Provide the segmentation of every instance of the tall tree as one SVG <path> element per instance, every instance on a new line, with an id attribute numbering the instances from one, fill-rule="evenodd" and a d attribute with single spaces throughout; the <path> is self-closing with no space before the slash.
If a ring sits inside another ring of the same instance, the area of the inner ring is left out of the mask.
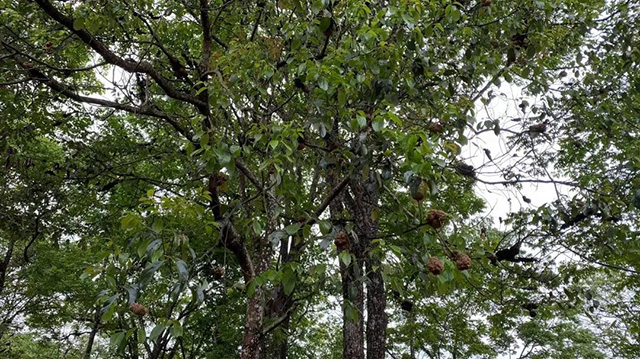
<path id="1" fill-rule="evenodd" d="M 634 357 L 640 329 L 632 324 L 637 317 L 638 261 L 637 227 L 640 205 L 637 114 L 640 102 L 638 3 L 627 0 L 586 2 L 577 0 L 505 1 L 381 1 L 339 0 L 256 2 L 242 0 L 110 1 L 0 0 L 2 26 L 0 44 L 1 143 L 4 158 L 0 194 L 0 295 L 3 339 L 24 358 L 35 350 L 67 352 L 78 357 L 174 358 L 233 357 L 249 358 L 323 356 L 376 359 L 423 354 L 432 358 L 492 357 L 512 352 L 518 343 L 520 357 Z M 493 222 L 481 214 L 488 209 L 482 196 L 501 190 L 521 205 Z M 35 345 L 16 328 L 23 325 L 56 333 Z M 531 184 L 552 185 L 555 200 L 545 203 L 528 193 Z M 506 115 L 494 118 L 492 112 L 510 86 L 523 90 L 520 98 L 497 105 Z M 607 328 L 599 313 L 620 315 L 625 321 Z M 594 286 L 598 283 L 626 294 L 620 301 Z M 341 330 L 333 320 L 342 316 Z M 477 148 L 481 155 L 465 156 Z"/>

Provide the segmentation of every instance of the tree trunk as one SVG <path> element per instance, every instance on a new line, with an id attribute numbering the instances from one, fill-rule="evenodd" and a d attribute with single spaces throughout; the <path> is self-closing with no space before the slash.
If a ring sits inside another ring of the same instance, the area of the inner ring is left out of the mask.
<path id="1" fill-rule="evenodd" d="M 381 261 L 371 258 L 367 258 L 367 270 L 368 274 L 367 293 L 367 329 L 366 333 L 367 345 L 367 359 L 385 359 L 385 354 L 387 316 L 385 312 L 386 306 L 386 297 L 383 279 L 379 267 Z M 378 269 L 374 269 L 377 265 Z"/>
<path id="2" fill-rule="evenodd" d="M 266 301 L 266 295 L 264 289 L 256 287 L 254 295 L 248 300 L 245 319 L 245 324 L 243 338 L 243 346 L 241 352 L 241 359 L 259 359 L 262 357 L 263 337 L 262 333 Z M 269 268 L 272 257 L 272 251 L 268 236 L 276 230 L 278 223 L 276 214 L 277 210 L 277 205 L 275 201 L 275 186 L 270 186 L 264 195 L 264 199 L 267 204 L 266 214 L 267 218 L 267 228 L 264 236 L 258 238 L 254 238 L 254 245 L 253 258 L 255 274 L 251 280 L 265 272 Z M 275 169 L 271 166 L 269 179 L 272 184 L 275 180 Z"/>
<path id="3" fill-rule="evenodd" d="M 357 259 L 352 261 L 348 267 L 341 262 L 341 276 L 342 280 L 344 304 L 343 313 L 343 358 L 348 359 L 365 359 L 364 348 L 364 293 L 362 281 L 360 280 L 362 275 L 362 260 L 358 258 L 357 253 L 354 253 Z M 349 316 L 348 311 L 354 310 L 357 316 L 355 320 Z"/>
<path id="4" fill-rule="evenodd" d="M 288 295 L 285 293 L 283 284 L 278 284 L 271 292 L 271 296 L 267 300 L 267 312 L 266 317 L 269 323 L 276 323 L 266 329 L 270 331 L 280 327 L 287 333 L 290 324 L 290 316 L 295 303 L 292 299 L 292 294 Z M 268 358 L 275 358 L 286 359 L 288 356 L 288 350 L 289 346 L 287 334 L 283 338 L 270 332 L 268 337 L 264 339 L 267 343 L 265 343 L 266 350 L 264 354 Z M 280 269 L 286 264 L 299 259 L 299 254 L 293 245 L 289 251 L 290 242 L 289 237 L 284 237 L 280 243 Z"/>
<path id="5" fill-rule="evenodd" d="M 243 344 L 241 352 L 241 359 L 258 359 L 262 357 L 262 330 L 264 318 L 266 301 L 264 288 L 256 287 L 254 294 L 248 300 L 246 310 L 244 331 L 243 338 Z M 245 278 L 247 285 L 258 276 L 265 272 L 269 268 L 271 257 L 271 249 L 270 245 L 265 238 L 254 238 L 255 248 L 253 255 L 255 275 L 248 280 Z"/>
<path id="6" fill-rule="evenodd" d="M 353 197 L 346 196 L 349 211 L 355 218 L 355 231 L 359 238 L 367 275 L 367 320 L 366 335 L 367 359 L 385 359 L 387 316 L 385 312 L 386 306 L 386 296 L 383 278 L 380 269 L 381 261 L 372 250 L 377 246 L 371 243 L 372 239 L 376 237 L 378 232 L 377 219 L 373 216 L 378 200 L 378 188 L 374 177 L 364 181 L 352 181 L 350 187 Z"/>
<path id="7" fill-rule="evenodd" d="M 342 283 L 343 301 L 343 358 L 348 359 L 365 359 L 364 348 L 364 292 L 361 278 L 362 272 L 362 247 L 359 242 L 358 238 L 349 237 L 350 242 L 349 251 L 353 258 L 348 266 L 340 260 L 340 270 Z M 329 207 L 331 218 L 334 223 L 339 223 L 343 221 L 344 217 L 346 191 L 342 192 L 332 202 Z M 327 178 L 327 182 L 331 188 L 335 188 L 338 184 L 338 180 L 335 175 L 336 171 L 331 171 Z"/>
<path id="8" fill-rule="evenodd" d="M 261 356 L 261 333 L 263 320 L 264 304 L 264 294 L 262 290 L 256 290 L 253 296 L 248 301 L 246 311 L 245 322 L 241 355 L 241 359 L 259 359 Z"/>

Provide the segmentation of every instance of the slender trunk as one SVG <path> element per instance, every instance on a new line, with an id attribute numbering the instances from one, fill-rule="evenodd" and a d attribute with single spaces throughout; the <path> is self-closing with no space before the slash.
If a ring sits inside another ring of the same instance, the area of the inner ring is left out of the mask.
<path id="1" fill-rule="evenodd" d="M 362 277 L 363 263 L 362 259 L 364 250 L 362 243 L 359 237 L 349 236 L 349 251 L 352 255 L 352 259 L 348 266 L 340 260 L 340 270 L 342 283 L 343 305 L 343 358 L 348 359 L 365 359 L 364 342 L 364 291 Z M 348 195 L 345 190 L 330 204 L 331 219 L 339 223 L 343 219 L 346 199 Z M 328 175 L 327 180 L 331 188 L 335 188 L 338 180 L 334 175 Z M 347 208 L 350 212 L 351 208 Z"/>
<path id="2" fill-rule="evenodd" d="M 387 316 L 385 312 L 386 304 L 386 297 L 383 279 L 379 267 L 380 263 L 378 259 L 368 258 L 367 263 L 368 280 L 367 287 L 367 329 L 366 333 L 367 345 L 367 359 L 385 359 L 385 354 Z M 378 270 L 373 268 L 378 266 Z"/>
<path id="3" fill-rule="evenodd" d="M 243 346 L 241 352 L 241 359 L 260 359 L 262 356 L 262 350 L 263 339 L 262 330 L 264 318 L 266 301 L 266 295 L 264 289 L 257 287 L 254 293 L 248 301 L 246 310 L 245 323 L 243 338 Z M 278 225 L 276 213 L 277 211 L 277 205 L 275 202 L 275 186 L 270 185 L 268 190 L 264 195 L 266 206 L 267 225 L 266 234 L 262 237 L 254 239 L 254 250 L 253 255 L 255 275 L 252 280 L 263 273 L 269 268 L 272 257 L 272 252 L 271 245 L 268 240 L 268 236 L 276 230 Z M 269 177 L 270 183 L 274 183 L 276 178 L 275 174 L 275 170 L 272 166 Z"/>
<path id="4" fill-rule="evenodd" d="M 344 302 L 343 313 L 343 358 L 348 359 L 365 359 L 364 348 L 364 291 L 361 278 L 362 274 L 362 261 L 355 252 L 357 259 L 352 261 L 348 267 L 341 262 L 341 272 Z"/>
<path id="5" fill-rule="evenodd" d="M 271 296 L 268 300 L 267 307 L 267 316 L 270 323 L 279 323 L 274 329 L 278 327 L 282 328 L 286 333 L 289 328 L 291 312 L 295 303 L 292 299 L 292 294 L 289 295 L 285 294 L 284 287 L 281 283 L 271 291 Z M 265 338 L 266 349 L 265 356 L 269 358 L 275 358 L 286 359 L 288 356 L 288 338 L 286 334 L 284 337 L 276 335 L 270 334 L 269 338 Z M 295 246 L 292 246 L 290 251 L 290 241 L 288 237 L 281 239 L 280 248 L 280 269 L 286 264 L 299 259 Z"/>
<path id="6" fill-rule="evenodd" d="M 287 359 L 288 355 L 289 342 L 288 341 L 288 334 L 280 345 L 279 351 L 278 355 L 279 359 Z M 289 316 L 288 313 L 286 318 L 282 324 L 282 326 L 284 330 L 288 330 L 289 329 L 290 321 L 290 314 Z"/>
<path id="7" fill-rule="evenodd" d="M 93 325 L 90 333 L 89 336 L 87 344 L 83 357 L 83 359 L 90 359 L 93 345 L 95 340 L 96 335 L 98 331 L 100 324 L 100 312 L 99 308 L 96 308 L 96 311 L 94 317 Z"/>
<path id="8" fill-rule="evenodd" d="M 385 359 L 387 316 L 385 312 L 386 306 L 386 296 L 383 278 L 380 270 L 381 262 L 374 250 L 377 246 L 371 243 L 372 239 L 376 237 L 378 232 L 378 224 L 373 214 L 376 209 L 378 198 L 378 191 L 374 177 L 364 181 L 352 181 L 350 186 L 353 197 L 346 196 L 349 210 L 355 218 L 355 230 L 361 244 L 367 275 L 367 318 L 366 335 L 367 359 Z"/>
<path id="9" fill-rule="evenodd" d="M 253 238 L 254 249 L 251 255 L 245 245 L 244 240 L 236 231 L 231 221 L 223 216 L 221 210 L 221 205 L 217 188 L 221 182 L 220 176 L 212 173 L 209 177 L 209 192 L 211 196 L 210 207 L 215 219 L 221 224 L 220 244 L 234 253 L 238 259 L 245 282 L 248 286 L 256 277 L 268 269 L 271 257 L 271 249 L 266 236 Z M 257 287 L 254 293 L 247 301 L 242 346 L 240 355 L 241 359 L 257 359 L 261 357 L 262 326 L 263 322 L 265 302 L 264 292 L 262 288 Z M 269 203 L 266 210 L 269 218 L 269 225 L 266 233 L 271 233 L 276 224 L 272 214 L 275 208 L 271 200 L 272 196 L 265 195 L 266 202 Z"/>
<path id="10" fill-rule="evenodd" d="M 258 359 L 262 358 L 262 329 L 263 325 L 266 301 L 266 296 L 263 288 L 257 287 L 252 297 L 248 298 L 245 317 L 245 323 L 243 337 L 243 344 L 240 357 L 243 359 Z M 255 276 L 248 281 L 247 284 L 256 277 L 265 272 L 269 267 L 271 256 L 271 251 L 270 244 L 256 239 L 256 245 L 254 253 Z"/>
<path id="11" fill-rule="evenodd" d="M 156 359 L 161 357 L 159 356 L 163 353 L 165 345 L 167 344 L 167 341 L 165 336 L 168 335 L 168 331 L 164 330 L 160 335 L 157 340 L 149 357 L 151 359 Z M 137 345 L 133 344 L 132 343 L 132 347 L 137 347 Z"/>

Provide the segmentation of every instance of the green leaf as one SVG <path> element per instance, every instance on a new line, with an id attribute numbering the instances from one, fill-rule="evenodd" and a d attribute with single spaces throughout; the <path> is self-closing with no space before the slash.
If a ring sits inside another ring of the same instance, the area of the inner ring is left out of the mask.
<path id="1" fill-rule="evenodd" d="M 325 32 L 331 25 L 332 19 L 329 17 L 324 17 L 320 20 L 320 24 L 319 27 L 320 31 Z"/>
<path id="2" fill-rule="evenodd" d="M 78 31 L 81 30 L 85 27 L 84 20 L 85 19 L 76 18 L 73 22 L 73 26 L 74 30 Z"/>
<path id="3" fill-rule="evenodd" d="M 300 230 L 301 226 L 301 224 L 297 223 L 295 224 L 293 224 L 286 227 L 285 230 L 287 234 L 292 235 L 296 233 Z"/>
<path id="4" fill-rule="evenodd" d="M 346 319 L 352 322 L 356 322 L 358 319 L 358 312 L 350 303 L 346 303 L 348 304 L 345 304 L 345 311 L 344 311 Z"/>
<path id="5" fill-rule="evenodd" d="M 151 332 L 149 336 L 149 340 L 151 341 L 155 341 L 158 337 L 164 330 L 165 329 L 165 325 L 161 323 L 157 323 L 156 325 Z"/>
<path id="6" fill-rule="evenodd" d="M 338 97 L 338 105 L 343 108 L 346 103 L 346 94 L 344 90 L 340 90 L 337 95 Z"/>
<path id="7" fill-rule="evenodd" d="M 454 154 L 458 155 L 461 153 L 461 149 L 460 146 L 455 143 L 451 142 L 446 142 L 444 145 L 445 149 Z"/>
<path id="8" fill-rule="evenodd" d="M 329 84 L 325 78 L 320 78 L 318 81 L 318 85 L 322 90 L 327 91 L 329 88 Z"/>
<path id="9" fill-rule="evenodd" d="M 141 344 L 145 342 L 146 338 L 146 332 L 144 328 L 139 328 L 137 331 L 137 342 Z"/>
<path id="10" fill-rule="evenodd" d="M 380 131 L 384 126 L 384 120 L 380 118 L 377 118 L 373 120 L 372 125 L 372 129 L 376 132 L 380 132 Z"/>
<path id="11" fill-rule="evenodd" d="M 357 119 L 357 123 L 360 129 L 365 128 L 367 124 L 367 120 L 365 116 L 363 115 L 359 115 L 355 118 Z"/>
<path id="12" fill-rule="evenodd" d="M 339 258 L 345 266 L 349 266 L 351 262 L 351 254 L 347 251 L 343 251 L 339 253 Z"/>
<path id="13" fill-rule="evenodd" d="M 282 282 L 285 294 L 289 295 L 293 292 L 296 282 L 296 275 L 294 271 L 288 268 L 284 270 L 282 278 Z"/>
<path id="14" fill-rule="evenodd" d="M 259 221 L 258 220 L 254 220 L 252 224 L 252 228 L 253 230 L 256 235 L 260 235 L 262 232 L 262 227 Z"/>
<path id="15" fill-rule="evenodd" d="M 183 328 L 179 321 L 175 320 L 172 322 L 173 324 L 170 332 L 173 337 L 176 338 L 182 337 L 183 333 Z"/>
<path id="16" fill-rule="evenodd" d="M 326 235 L 330 233 L 332 228 L 332 223 L 326 220 L 322 220 L 320 221 L 319 222 L 319 226 L 321 234 Z"/>
<path id="17" fill-rule="evenodd" d="M 154 232 L 159 233 L 161 232 L 163 228 L 163 223 L 164 225 L 162 218 L 158 218 L 156 219 L 155 219 L 152 225 L 152 229 Z"/>
<path id="18" fill-rule="evenodd" d="M 117 351 L 123 345 L 126 333 L 123 331 L 119 331 L 110 336 L 110 346 L 114 348 L 117 348 Z"/>
<path id="19" fill-rule="evenodd" d="M 176 260 L 176 265 L 178 272 L 180 282 L 184 283 L 188 281 L 189 277 L 189 274 L 187 265 L 183 260 L 179 259 Z"/>
<path id="20" fill-rule="evenodd" d="M 151 280 L 156 271 L 163 265 L 163 261 L 156 261 L 158 262 L 153 262 L 148 264 L 145 268 L 140 275 L 140 279 L 139 283 L 141 288 L 145 288 L 146 286 Z"/>
<path id="21" fill-rule="evenodd" d="M 399 258 L 403 257 L 402 256 L 402 249 L 398 246 L 393 245 L 389 245 L 389 247 L 394 254 Z"/>
<path id="22" fill-rule="evenodd" d="M 255 279 L 254 279 L 247 285 L 246 290 L 247 297 L 251 298 L 254 296 L 256 289 L 257 284 L 256 283 Z"/>

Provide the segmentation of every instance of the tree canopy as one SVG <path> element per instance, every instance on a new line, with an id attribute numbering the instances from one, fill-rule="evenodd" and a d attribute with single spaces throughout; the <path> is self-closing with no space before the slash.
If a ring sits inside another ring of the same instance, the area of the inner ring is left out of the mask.
<path id="1" fill-rule="evenodd" d="M 248 0 L 0 0 L 0 289 L 0 356 L 10 358 L 128 358 L 133 359 L 258 358 L 640 358 L 640 12 L 637 0 L 384 0 Z"/>

